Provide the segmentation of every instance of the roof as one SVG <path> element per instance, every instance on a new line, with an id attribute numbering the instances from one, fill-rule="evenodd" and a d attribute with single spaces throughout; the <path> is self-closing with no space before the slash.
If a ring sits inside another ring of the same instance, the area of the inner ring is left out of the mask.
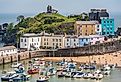
<path id="1" fill-rule="evenodd" d="M 78 35 L 66 35 L 65 38 L 78 38 Z"/>
<path id="2" fill-rule="evenodd" d="M 98 35 L 90 35 L 88 36 L 79 36 L 79 38 L 93 38 L 102 37 L 104 36 Z"/>
<path id="3" fill-rule="evenodd" d="M 17 48 L 14 46 L 7 46 L 5 47 L 0 48 L 0 51 L 8 50 L 15 49 Z"/>
<path id="4" fill-rule="evenodd" d="M 76 21 L 76 24 L 99 24 L 99 22 L 97 21 Z"/>
<path id="5" fill-rule="evenodd" d="M 24 33 L 22 37 L 37 37 L 41 35 L 41 34 L 30 33 L 26 33 L 25 35 Z"/>

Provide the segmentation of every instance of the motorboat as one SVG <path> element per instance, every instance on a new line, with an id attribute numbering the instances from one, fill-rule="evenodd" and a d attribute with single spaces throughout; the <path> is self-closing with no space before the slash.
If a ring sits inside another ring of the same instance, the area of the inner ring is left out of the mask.
<path id="1" fill-rule="evenodd" d="M 30 74 L 34 74 L 39 73 L 39 69 L 37 68 L 32 68 L 27 71 L 29 75 Z"/>
<path id="2" fill-rule="evenodd" d="M 88 73 L 85 73 L 83 77 L 84 79 L 88 79 L 92 77 L 92 74 L 90 72 L 86 72 Z"/>
<path id="3" fill-rule="evenodd" d="M 64 77 L 66 75 L 62 72 L 64 71 L 59 71 L 61 72 L 57 72 L 57 76 L 60 77 Z"/>
<path id="4" fill-rule="evenodd" d="M 18 62 L 14 62 L 12 65 L 12 68 L 19 68 L 19 66 L 23 66 L 23 64 Z"/>
<path id="5" fill-rule="evenodd" d="M 18 73 L 24 73 L 25 72 L 25 68 L 22 66 L 18 67 L 20 68 L 15 68 L 15 72 Z"/>
<path id="6" fill-rule="evenodd" d="M 49 78 L 48 76 L 40 76 L 37 80 L 36 82 L 48 82 Z"/>
<path id="7" fill-rule="evenodd" d="M 72 77 L 77 78 L 82 78 L 83 77 L 85 73 L 81 72 L 78 72 Z"/>
<path id="8" fill-rule="evenodd" d="M 9 82 L 14 78 L 19 76 L 20 75 L 16 74 L 16 72 L 9 72 L 5 74 L 6 75 L 1 76 L 1 81 L 8 81 Z"/>
<path id="9" fill-rule="evenodd" d="M 103 75 L 101 71 L 99 70 L 97 70 L 92 74 L 91 79 L 101 80 L 103 77 Z"/>
<path id="10" fill-rule="evenodd" d="M 24 73 L 22 74 L 21 74 L 17 77 L 13 78 L 13 81 L 15 82 L 17 82 L 20 81 L 18 82 L 23 81 L 29 81 L 31 77 L 32 76 L 25 73 Z"/>

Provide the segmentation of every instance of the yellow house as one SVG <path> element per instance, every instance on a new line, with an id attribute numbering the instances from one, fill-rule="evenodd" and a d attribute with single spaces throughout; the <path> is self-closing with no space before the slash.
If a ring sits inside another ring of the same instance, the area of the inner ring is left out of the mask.
<path id="1" fill-rule="evenodd" d="M 96 33 L 96 24 L 98 24 L 98 21 L 76 21 L 74 27 L 75 31 L 77 35 L 84 35 L 82 36 L 89 35 L 95 35 Z"/>
<path id="2" fill-rule="evenodd" d="M 45 48 L 53 49 L 58 48 L 63 48 L 64 46 L 64 35 L 60 35 L 48 34 L 47 33 L 42 36 L 41 37 L 41 46 Z"/>

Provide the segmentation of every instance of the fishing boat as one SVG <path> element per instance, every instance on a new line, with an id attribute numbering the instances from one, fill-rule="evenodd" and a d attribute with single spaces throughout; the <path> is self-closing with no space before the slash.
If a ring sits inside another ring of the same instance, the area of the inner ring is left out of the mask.
<path id="1" fill-rule="evenodd" d="M 25 73 L 24 73 L 22 74 L 21 74 L 17 77 L 13 78 L 13 81 L 16 82 L 25 81 L 29 81 L 31 77 L 32 76 Z"/>
<path id="2" fill-rule="evenodd" d="M 27 71 L 29 75 L 30 74 L 34 74 L 39 73 L 39 69 L 37 68 L 32 68 Z"/>
<path id="3" fill-rule="evenodd" d="M 8 81 L 8 82 L 12 81 L 12 79 L 19 76 L 20 75 L 16 74 L 16 72 L 8 72 L 8 73 L 2 76 L 1 77 L 1 81 Z"/>
<path id="4" fill-rule="evenodd" d="M 40 76 L 36 82 L 48 82 L 49 78 L 48 76 Z"/>

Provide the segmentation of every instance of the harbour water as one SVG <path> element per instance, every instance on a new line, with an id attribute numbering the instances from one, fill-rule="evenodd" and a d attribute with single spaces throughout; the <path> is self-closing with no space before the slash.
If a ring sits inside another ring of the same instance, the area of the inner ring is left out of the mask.
<path id="1" fill-rule="evenodd" d="M 101 80 L 100 81 L 96 80 L 92 80 L 88 79 L 89 80 L 82 79 L 78 79 L 64 78 L 58 78 L 56 75 L 51 77 L 49 80 L 49 82 L 121 82 L 121 68 L 117 68 L 113 70 L 110 76 L 107 76 Z M 4 65 L 0 65 L 0 78 L 3 70 L 11 71 L 12 70 L 11 65 L 12 64 L 6 64 L 3 66 Z M 38 74 L 34 74 L 29 82 L 36 82 L 36 78 L 37 79 L 39 75 Z M 20 62 L 24 63 L 25 66 L 27 66 L 27 64 L 28 60 L 25 60 Z"/>

